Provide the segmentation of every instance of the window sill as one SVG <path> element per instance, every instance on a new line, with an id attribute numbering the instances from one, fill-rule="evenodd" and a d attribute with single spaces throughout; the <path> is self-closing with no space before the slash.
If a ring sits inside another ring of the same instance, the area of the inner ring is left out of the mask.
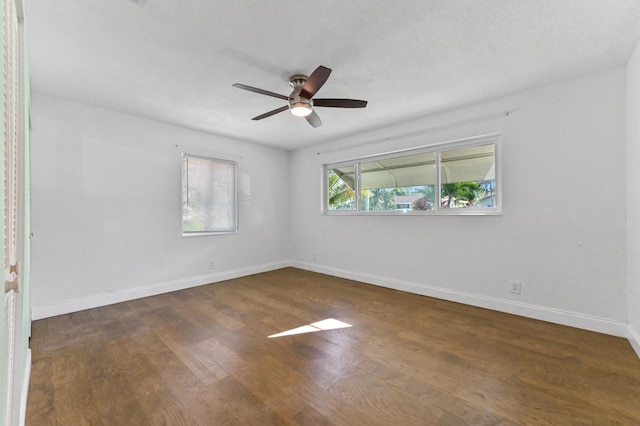
<path id="1" fill-rule="evenodd" d="M 420 211 L 373 211 L 369 212 L 340 210 L 324 212 L 320 213 L 324 216 L 398 216 L 402 217 L 411 216 L 502 216 L 502 209 L 465 209 L 461 208 L 459 209 L 444 209 L 433 211 L 424 212 Z"/>

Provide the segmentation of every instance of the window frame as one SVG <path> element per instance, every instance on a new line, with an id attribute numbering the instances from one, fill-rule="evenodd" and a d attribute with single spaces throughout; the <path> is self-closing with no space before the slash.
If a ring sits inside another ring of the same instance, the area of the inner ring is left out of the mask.
<path id="1" fill-rule="evenodd" d="M 221 235 L 238 234 L 238 162 L 230 160 L 203 155 L 193 154 L 184 151 L 181 155 L 181 231 L 181 237 L 193 237 L 204 236 Z M 233 224 L 228 228 L 219 230 L 203 231 L 184 231 L 184 212 L 183 207 L 185 200 L 184 196 L 185 188 L 188 194 L 188 182 L 185 182 L 185 175 L 188 176 L 188 169 L 186 174 L 184 169 L 185 165 L 185 158 L 196 158 L 211 161 L 217 163 L 221 163 L 228 164 L 233 166 L 233 171 L 232 175 L 233 181 L 231 190 L 233 197 L 232 205 L 233 209 L 232 218 Z"/>
<path id="2" fill-rule="evenodd" d="M 321 214 L 332 216 L 403 216 L 458 215 L 502 215 L 502 177 L 501 160 L 502 154 L 501 150 L 502 140 L 501 134 L 496 133 L 427 145 L 360 157 L 341 161 L 322 164 L 321 169 L 322 182 L 321 189 Z M 442 207 L 441 203 L 435 203 L 435 210 L 394 210 L 372 211 L 362 210 L 361 202 L 360 175 L 360 163 L 389 159 L 431 152 L 435 153 L 435 200 L 442 200 L 441 173 L 441 153 L 460 149 L 488 145 L 494 144 L 494 158 L 495 186 L 494 191 L 495 207 L 454 208 Z M 328 176 L 329 169 L 353 166 L 355 171 L 356 197 L 355 208 L 350 210 L 344 209 L 329 209 Z"/>

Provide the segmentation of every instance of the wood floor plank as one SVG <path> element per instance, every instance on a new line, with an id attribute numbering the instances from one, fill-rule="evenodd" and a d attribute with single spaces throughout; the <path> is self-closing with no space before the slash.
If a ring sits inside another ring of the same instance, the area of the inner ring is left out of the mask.
<path id="1" fill-rule="evenodd" d="M 55 415 L 56 407 L 54 397 L 53 379 L 52 375 L 53 369 L 51 354 L 43 354 L 35 353 L 32 359 L 32 363 L 29 395 L 29 417 L 34 424 L 46 426 L 51 425 L 57 425 L 56 414 Z M 43 328 L 39 330 L 41 332 L 46 329 Z"/>
<path id="2" fill-rule="evenodd" d="M 154 331 L 160 338 L 176 355 L 203 383 L 210 384 L 225 377 L 228 373 L 216 362 L 210 357 L 199 356 L 190 346 L 187 339 L 172 325 L 168 325 L 161 327 L 157 327 Z"/>
<path id="3" fill-rule="evenodd" d="M 279 270 L 33 322 L 31 343 L 33 363 L 27 410 L 27 425 L 350 425 L 475 425 L 640 424 L 640 360 L 625 339 L 585 331 L 286 267 Z M 352 327 L 272 338 L 267 336 L 329 318 L 345 321 Z"/>
<path id="4" fill-rule="evenodd" d="M 198 424 L 193 418 L 187 409 L 178 401 L 177 402 L 161 408 L 153 412 L 150 417 L 152 424 L 178 426 L 197 426 Z"/>
<path id="5" fill-rule="evenodd" d="M 149 395 L 155 392 L 162 392 L 161 399 L 157 397 L 145 404 L 145 412 L 160 411 L 175 401 L 179 401 L 183 407 L 188 408 L 190 417 L 199 424 L 238 424 L 238 420 L 233 414 L 227 405 L 219 400 L 213 388 L 205 385 L 179 358 L 175 353 L 165 346 L 161 339 L 155 333 L 138 337 L 138 349 L 145 348 L 140 352 L 146 356 L 146 361 L 156 373 L 149 372 L 147 376 L 141 379 L 149 382 L 153 389 L 146 390 L 147 386 L 140 386 L 137 381 L 135 386 L 142 395 L 138 395 L 138 399 L 143 401 L 149 399 Z"/>
<path id="6" fill-rule="evenodd" d="M 130 385 L 126 376 L 116 373 L 109 377 L 93 380 L 91 385 L 94 393 L 97 406 L 98 413 L 106 425 L 122 424 L 151 425 L 153 424 L 146 415 L 140 403 L 136 398 L 134 393 L 130 389 Z"/>
<path id="7" fill-rule="evenodd" d="M 80 350 L 73 348 L 65 348 L 57 351 L 51 355 L 53 376 L 53 392 L 57 424 L 64 425 L 68 424 L 91 425 L 99 425 L 103 423 L 98 414 L 96 401 L 89 384 L 92 378 L 88 360 L 89 354 L 82 346 Z"/>
<path id="8" fill-rule="evenodd" d="M 375 414 L 376 418 L 383 420 L 386 424 L 397 422 L 401 424 L 434 424 L 443 412 L 439 408 L 431 405 L 422 404 L 419 400 L 410 395 L 388 387 L 384 382 L 376 381 L 368 381 L 353 379 L 341 379 L 329 389 L 330 393 L 352 405 L 356 405 L 367 411 Z"/>
<path id="9" fill-rule="evenodd" d="M 236 417 L 241 425 L 276 425 L 295 424 L 278 415 L 255 394 L 250 391 L 232 375 L 212 385 L 219 399 L 225 402 Z"/>
<path id="10" fill-rule="evenodd" d="M 315 410 L 312 407 L 306 406 L 296 414 L 293 419 L 297 424 L 306 425 L 328 426 L 334 424 L 328 419 L 320 413 Z"/>

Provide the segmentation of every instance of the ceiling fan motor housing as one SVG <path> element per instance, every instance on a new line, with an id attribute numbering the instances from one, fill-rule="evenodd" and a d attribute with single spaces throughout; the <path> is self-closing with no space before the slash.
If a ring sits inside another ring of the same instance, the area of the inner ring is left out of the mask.
<path id="1" fill-rule="evenodd" d="M 289 97 L 289 105 L 292 112 L 296 108 L 306 108 L 308 109 L 313 106 L 313 101 L 304 97 L 299 96 L 301 91 L 308 78 L 306 75 L 294 75 L 289 78 L 290 85 L 294 88 Z"/>

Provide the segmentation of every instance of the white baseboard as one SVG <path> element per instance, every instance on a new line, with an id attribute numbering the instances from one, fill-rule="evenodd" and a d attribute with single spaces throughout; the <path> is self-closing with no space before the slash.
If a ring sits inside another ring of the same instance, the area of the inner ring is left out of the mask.
<path id="1" fill-rule="evenodd" d="M 640 357 L 640 335 L 626 323 L 579 313 L 464 292 L 408 281 L 339 269 L 306 262 L 290 261 L 282 261 L 252 267 L 210 274 L 103 294 L 32 307 L 32 316 L 35 320 L 155 295 L 283 268 L 291 266 L 301 269 L 422 295 L 550 322 L 611 335 L 628 338 L 634 349 Z"/>
<path id="2" fill-rule="evenodd" d="M 32 354 L 31 349 L 27 349 L 24 370 L 24 374 L 22 382 L 22 386 L 20 399 L 19 425 L 24 426 L 26 422 L 26 415 L 28 395 L 29 388 L 32 363 Z"/>
<path id="3" fill-rule="evenodd" d="M 508 300 L 432 286 L 426 284 L 399 280 L 395 279 L 368 274 L 355 272 L 304 262 L 291 262 L 291 266 L 302 269 L 394 289 L 436 298 L 465 304 L 540 320 L 616 336 L 629 338 L 629 324 L 608 319 L 583 314 Z M 636 336 L 636 345 L 634 349 L 639 353 L 637 345 L 640 341 Z"/>
<path id="4" fill-rule="evenodd" d="M 36 305 L 32 306 L 32 320 L 36 320 L 98 307 L 165 293 L 236 278 L 283 268 L 290 266 L 290 262 L 282 261 L 245 268 L 220 272 L 139 287 L 74 299 L 48 304 Z"/>
<path id="5" fill-rule="evenodd" d="M 640 333 L 636 330 L 630 325 L 628 327 L 628 333 L 627 337 L 631 345 L 635 351 L 639 358 L 640 356 Z"/>

